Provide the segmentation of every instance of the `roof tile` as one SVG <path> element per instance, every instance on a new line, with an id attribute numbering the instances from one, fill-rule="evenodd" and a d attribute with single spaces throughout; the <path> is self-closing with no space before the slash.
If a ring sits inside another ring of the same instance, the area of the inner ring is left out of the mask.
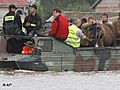
<path id="1" fill-rule="evenodd" d="M 17 6 L 21 6 L 28 5 L 30 4 L 26 1 L 28 0 L 0 0 L 0 6 L 7 6 L 11 4 L 15 4 Z"/>

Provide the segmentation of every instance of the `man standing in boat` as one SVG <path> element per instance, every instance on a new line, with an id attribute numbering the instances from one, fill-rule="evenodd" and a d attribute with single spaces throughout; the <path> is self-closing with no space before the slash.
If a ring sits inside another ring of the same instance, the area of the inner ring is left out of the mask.
<path id="1" fill-rule="evenodd" d="M 27 35 L 33 36 L 35 34 L 40 30 L 42 23 L 42 19 L 41 18 L 37 13 L 37 7 L 34 3 L 30 8 L 30 14 L 26 17 L 24 21 L 23 26 L 27 31 Z"/>
<path id="2" fill-rule="evenodd" d="M 22 23 L 20 15 L 15 13 L 17 9 L 17 7 L 16 6 L 12 4 L 13 5 L 9 5 L 9 12 L 4 16 L 3 23 L 3 30 L 4 34 L 13 35 L 20 35 L 22 31 Z"/>

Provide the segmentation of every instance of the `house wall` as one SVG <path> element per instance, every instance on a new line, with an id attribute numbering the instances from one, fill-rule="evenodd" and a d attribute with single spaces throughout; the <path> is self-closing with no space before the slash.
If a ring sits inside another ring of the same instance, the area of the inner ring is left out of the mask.
<path id="1" fill-rule="evenodd" d="M 98 12 L 115 12 L 120 11 L 120 0 L 103 0 L 96 6 L 95 11 Z"/>

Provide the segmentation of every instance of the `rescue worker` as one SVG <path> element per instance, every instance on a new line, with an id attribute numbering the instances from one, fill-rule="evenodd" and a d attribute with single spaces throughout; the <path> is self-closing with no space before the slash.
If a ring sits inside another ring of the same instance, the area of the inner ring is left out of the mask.
<path id="1" fill-rule="evenodd" d="M 41 18 L 37 13 L 37 6 L 34 4 L 33 4 L 30 9 L 30 14 L 26 17 L 24 21 L 23 26 L 26 30 L 27 31 L 27 35 L 33 36 L 34 34 L 38 34 L 36 33 L 40 30 L 42 23 L 42 19 Z"/>
<path id="2" fill-rule="evenodd" d="M 9 12 L 4 16 L 3 23 L 3 30 L 4 34 L 17 35 L 21 33 L 22 29 L 22 23 L 20 15 L 15 13 L 17 8 L 16 6 L 12 4 L 13 5 L 9 5 Z"/>
<path id="3" fill-rule="evenodd" d="M 56 39 L 60 41 L 63 41 L 67 38 L 68 34 L 68 30 L 69 32 L 68 27 L 69 23 L 67 19 L 64 15 L 62 15 L 60 10 L 56 8 L 54 9 L 53 10 L 54 21 L 52 23 L 52 28 L 50 32 L 48 33 Z"/>
<path id="4" fill-rule="evenodd" d="M 22 48 L 22 54 L 32 54 L 35 50 L 33 42 L 29 41 L 25 42 L 27 43 L 23 43 L 26 45 Z"/>
<path id="5" fill-rule="evenodd" d="M 69 33 L 67 39 L 66 38 L 65 43 L 69 45 L 74 48 L 79 48 L 80 47 L 80 43 L 81 39 L 83 39 L 89 42 L 91 42 L 91 40 L 85 36 L 82 32 L 82 30 L 78 28 L 80 26 L 81 22 L 79 18 L 73 18 L 73 22 L 71 23 L 74 23 L 70 26 L 69 27 Z"/>

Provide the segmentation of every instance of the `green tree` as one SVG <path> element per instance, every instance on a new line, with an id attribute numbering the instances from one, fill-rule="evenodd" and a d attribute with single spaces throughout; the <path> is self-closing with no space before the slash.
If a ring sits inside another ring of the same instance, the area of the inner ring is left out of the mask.
<path id="1" fill-rule="evenodd" d="M 44 16 L 44 11 L 42 6 L 41 5 L 40 0 L 36 0 L 35 4 L 36 4 L 38 8 L 37 9 L 38 14 L 43 18 Z"/>
<path id="2" fill-rule="evenodd" d="M 43 12 L 44 12 L 44 14 L 45 18 L 49 17 L 52 13 L 51 13 L 53 9 L 54 8 L 58 8 L 62 10 L 62 11 L 66 10 L 64 11 L 79 11 L 77 12 L 82 11 L 83 12 L 90 11 L 90 8 L 89 8 L 91 4 L 92 4 L 97 0 L 35 0 L 38 2 L 39 1 L 40 2 L 40 6 L 38 7 L 40 7 L 40 11 Z"/>

